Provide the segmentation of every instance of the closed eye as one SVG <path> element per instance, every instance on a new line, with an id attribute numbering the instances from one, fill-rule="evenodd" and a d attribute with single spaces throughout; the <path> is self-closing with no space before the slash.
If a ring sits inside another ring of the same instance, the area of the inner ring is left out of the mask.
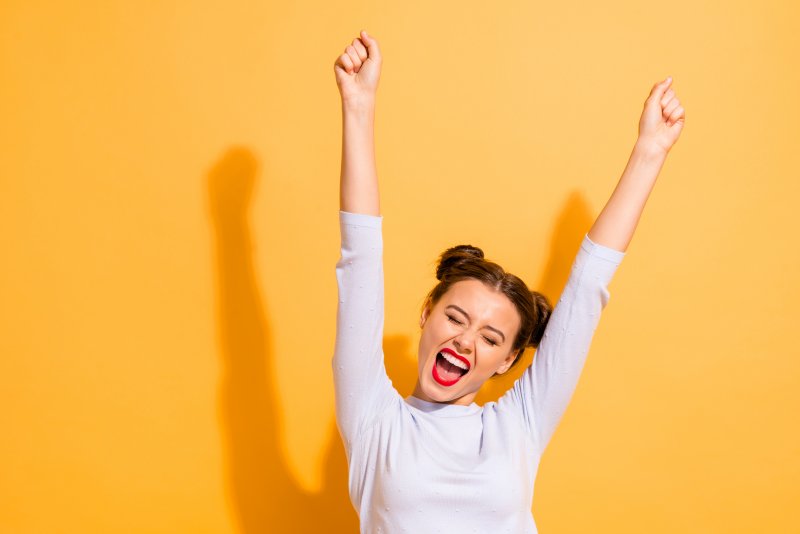
<path id="1" fill-rule="evenodd" d="M 451 322 L 452 322 L 459 325 L 464 324 L 460 321 L 459 321 L 456 319 L 451 315 L 447 314 L 447 316 Z"/>
<path id="2" fill-rule="evenodd" d="M 461 321 L 460 321 L 453 316 L 448 313 L 447 315 L 447 319 L 452 323 L 454 323 L 460 325 L 465 324 Z M 497 341 L 489 337 L 483 336 L 484 341 L 493 347 L 497 345 Z"/>

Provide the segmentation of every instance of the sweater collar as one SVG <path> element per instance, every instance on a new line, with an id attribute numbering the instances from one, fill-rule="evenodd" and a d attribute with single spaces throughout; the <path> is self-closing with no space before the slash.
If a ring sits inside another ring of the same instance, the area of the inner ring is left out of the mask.
<path id="1" fill-rule="evenodd" d="M 463 405 L 425 401 L 410 394 L 405 400 L 410 405 L 422 411 L 436 416 L 449 417 L 469 415 L 480 412 L 483 408 L 474 402 L 469 405 Z"/>

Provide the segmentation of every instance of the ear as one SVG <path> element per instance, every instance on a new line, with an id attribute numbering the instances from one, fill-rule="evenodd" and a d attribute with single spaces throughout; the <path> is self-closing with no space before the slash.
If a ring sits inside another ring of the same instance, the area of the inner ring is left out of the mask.
<path id="1" fill-rule="evenodd" d="M 430 301 L 426 301 L 425 305 L 422 312 L 420 319 L 420 328 L 423 328 L 430 314 Z"/>
<path id="2" fill-rule="evenodd" d="M 515 360 L 518 353 L 521 358 L 523 348 L 516 351 L 511 352 L 508 357 L 504 360 L 503 364 L 497 369 L 496 374 L 503 374 L 508 371 L 511 366 Z"/>

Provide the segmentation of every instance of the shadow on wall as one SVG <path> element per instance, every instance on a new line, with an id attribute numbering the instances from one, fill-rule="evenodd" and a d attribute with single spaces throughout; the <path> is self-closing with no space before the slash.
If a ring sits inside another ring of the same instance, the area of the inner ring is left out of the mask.
<path id="1" fill-rule="evenodd" d="M 226 467 L 225 480 L 239 531 L 245 534 L 272 532 L 314 533 L 323 532 L 359 532 L 358 518 L 348 496 L 346 455 L 334 422 L 326 450 L 322 492 L 315 494 L 306 493 L 294 480 L 282 455 L 277 429 L 284 427 L 273 387 L 277 380 L 272 374 L 274 357 L 263 297 L 256 279 L 248 214 L 259 169 L 257 158 L 247 148 L 233 147 L 214 164 L 207 177 L 208 199 L 214 235 L 216 309 L 222 371 L 219 392 L 219 407 Z M 543 276 L 536 285 L 526 280 L 530 287 L 544 293 L 553 304 L 558 301 L 580 243 L 593 221 L 586 203 L 577 192 L 568 198 L 555 227 Z M 386 335 L 383 341 L 387 373 L 398 391 L 405 397 L 412 392 L 417 379 L 417 351 L 408 335 Z M 485 385 L 476 398 L 478 404 L 495 401 L 510 388 L 532 361 L 533 351 L 527 350 L 518 365 L 506 375 L 494 378 Z M 535 262 L 546 256 L 538 251 L 531 251 L 530 257 Z M 436 281 L 431 272 L 431 284 Z"/>
<path id="2" fill-rule="evenodd" d="M 273 361 L 275 357 L 270 329 L 265 313 L 265 296 L 261 294 L 256 278 L 249 214 L 253 191 L 259 170 L 257 158 L 247 148 L 235 147 L 227 151 L 207 174 L 207 189 L 214 239 L 216 321 L 221 367 L 218 405 L 225 458 L 226 493 L 231 499 L 229 506 L 235 515 L 239 532 L 246 534 L 273 532 L 311 533 L 326 532 L 359 532 L 358 518 L 348 496 L 346 456 L 337 429 L 329 433 L 333 438 L 327 446 L 322 492 L 313 494 L 304 491 L 293 478 L 282 455 L 277 429 L 285 427 L 274 390 Z"/>

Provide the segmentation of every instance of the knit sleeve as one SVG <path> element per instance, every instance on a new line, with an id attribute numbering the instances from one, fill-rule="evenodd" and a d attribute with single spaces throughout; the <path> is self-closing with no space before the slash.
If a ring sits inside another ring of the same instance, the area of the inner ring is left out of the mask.
<path id="1" fill-rule="evenodd" d="M 548 322 L 542 339 L 534 355 L 533 362 L 507 392 L 498 401 L 498 409 L 512 408 L 520 414 L 538 449 L 539 455 L 543 453 L 562 417 L 572 397 L 585 362 L 592 338 L 602 312 L 611 297 L 607 287 L 626 253 L 595 243 L 585 234 L 572 266 L 568 280 Z"/>
<path id="2" fill-rule="evenodd" d="M 340 211 L 341 253 L 335 269 L 338 287 L 338 298 L 335 347 L 332 362 L 334 385 L 336 422 L 349 456 L 353 442 L 391 400 L 399 396 L 386 373 L 382 345 L 384 317 L 384 287 L 382 257 L 382 217 L 378 216 Z"/>

